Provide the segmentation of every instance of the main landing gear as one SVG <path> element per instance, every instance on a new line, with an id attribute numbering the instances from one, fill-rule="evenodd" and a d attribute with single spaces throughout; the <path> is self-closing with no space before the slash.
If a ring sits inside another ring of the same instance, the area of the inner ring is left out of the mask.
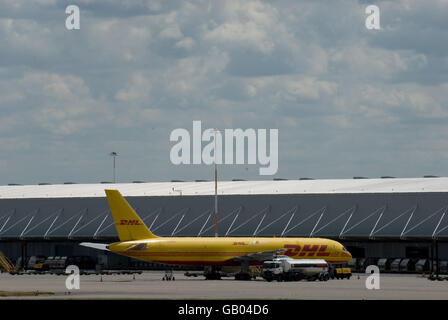
<path id="1" fill-rule="evenodd" d="M 241 264 L 241 270 L 239 273 L 235 274 L 235 280 L 251 280 L 252 278 L 252 277 L 249 272 L 249 262 L 247 261 L 242 261 Z"/>
<path id="2" fill-rule="evenodd" d="M 251 275 L 248 273 L 244 273 L 240 272 L 240 273 L 235 274 L 235 280 L 243 280 L 247 281 L 252 279 Z"/>
<path id="3" fill-rule="evenodd" d="M 207 281 L 208 280 L 221 280 L 221 275 L 220 270 L 218 267 L 214 266 L 206 266 L 204 270 L 204 275 Z"/>
<path id="4" fill-rule="evenodd" d="M 204 269 L 204 275 L 206 280 L 221 280 L 221 276 L 226 276 L 227 273 L 222 274 L 220 266 L 206 266 Z M 241 264 L 241 268 L 240 272 L 236 273 L 235 276 L 235 280 L 242 280 L 246 281 L 257 278 L 256 277 L 256 276 L 251 274 L 249 271 L 249 261 L 242 261 Z"/>

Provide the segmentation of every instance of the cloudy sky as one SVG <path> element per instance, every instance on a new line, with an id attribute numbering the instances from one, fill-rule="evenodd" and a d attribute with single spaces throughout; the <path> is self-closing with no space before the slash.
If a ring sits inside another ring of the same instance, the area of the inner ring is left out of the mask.
<path id="1" fill-rule="evenodd" d="M 259 165 L 220 166 L 220 177 L 226 180 L 234 178 L 259 179 L 312 177 L 317 178 L 350 178 L 354 176 L 379 177 L 385 175 L 400 177 L 417 177 L 429 174 L 448 176 L 448 2 L 443 0 L 359 1 L 352 0 L 330 1 L 249 1 L 197 1 L 91 0 L 69 1 L 45 0 L 1 0 L 0 5 L 0 184 L 14 183 L 33 184 L 41 182 L 59 183 L 67 181 L 90 183 L 112 180 L 111 151 L 119 152 L 117 174 L 120 183 L 136 180 L 155 181 L 213 179 L 212 167 L 204 165 L 174 165 L 170 163 L 170 132 L 176 128 L 185 128 L 192 132 L 192 120 L 201 120 L 204 128 L 274 128 L 279 130 L 279 170 L 275 176 L 258 176 Z M 65 28 L 65 7 L 70 4 L 79 5 L 82 28 L 70 31 Z M 381 30 L 367 30 L 365 7 L 375 3 L 380 9 Z"/>

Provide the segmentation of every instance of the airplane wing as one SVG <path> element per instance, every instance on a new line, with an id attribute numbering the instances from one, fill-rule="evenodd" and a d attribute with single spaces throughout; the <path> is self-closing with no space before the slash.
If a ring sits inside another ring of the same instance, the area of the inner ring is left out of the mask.
<path id="1" fill-rule="evenodd" d="M 267 251 L 252 253 L 245 255 L 236 257 L 230 260 L 235 260 L 240 262 L 245 261 L 261 261 L 270 260 L 274 258 L 278 255 L 283 253 L 289 249 L 276 249 L 278 250 Z"/>
<path id="2" fill-rule="evenodd" d="M 111 251 L 107 248 L 108 244 L 95 243 L 83 242 L 79 244 L 79 245 L 83 246 L 100 250 L 109 251 Z"/>
<path id="3" fill-rule="evenodd" d="M 107 246 L 109 245 L 107 244 L 95 243 L 83 242 L 79 244 L 79 245 L 83 246 L 100 250 L 109 251 L 110 251 Z M 130 245 L 127 249 L 126 247 L 125 251 L 132 250 L 145 250 L 146 248 L 146 243 L 137 243 L 139 244 Z"/>

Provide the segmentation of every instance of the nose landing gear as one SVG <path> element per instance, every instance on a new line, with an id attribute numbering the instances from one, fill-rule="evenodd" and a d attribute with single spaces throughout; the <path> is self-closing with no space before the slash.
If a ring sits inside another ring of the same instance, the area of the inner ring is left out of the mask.
<path id="1" fill-rule="evenodd" d="M 175 278 L 173 274 L 173 270 L 165 270 L 165 274 L 163 278 L 162 279 L 163 281 L 167 280 L 165 281 L 175 281 Z"/>

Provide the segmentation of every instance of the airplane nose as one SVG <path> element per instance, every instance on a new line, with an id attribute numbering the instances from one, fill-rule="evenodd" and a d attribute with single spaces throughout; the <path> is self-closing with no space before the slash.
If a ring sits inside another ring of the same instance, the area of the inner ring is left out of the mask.
<path id="1" fill-rule="evenodd" d="M 347 257 L 347 261 L 350 261 L 352 259 L 352 255 L 349 251 L 345 250 L 344 250 L 342 254 L 343 254 L 343 256 Z"/>
<path id="2" fill-rule="evenodd" d="M 347 253 L 348 258 L 347 262 L 351 260 L 352 258 L 352 254 L 351 253 L 347 251 L 346 253 Z"/>

